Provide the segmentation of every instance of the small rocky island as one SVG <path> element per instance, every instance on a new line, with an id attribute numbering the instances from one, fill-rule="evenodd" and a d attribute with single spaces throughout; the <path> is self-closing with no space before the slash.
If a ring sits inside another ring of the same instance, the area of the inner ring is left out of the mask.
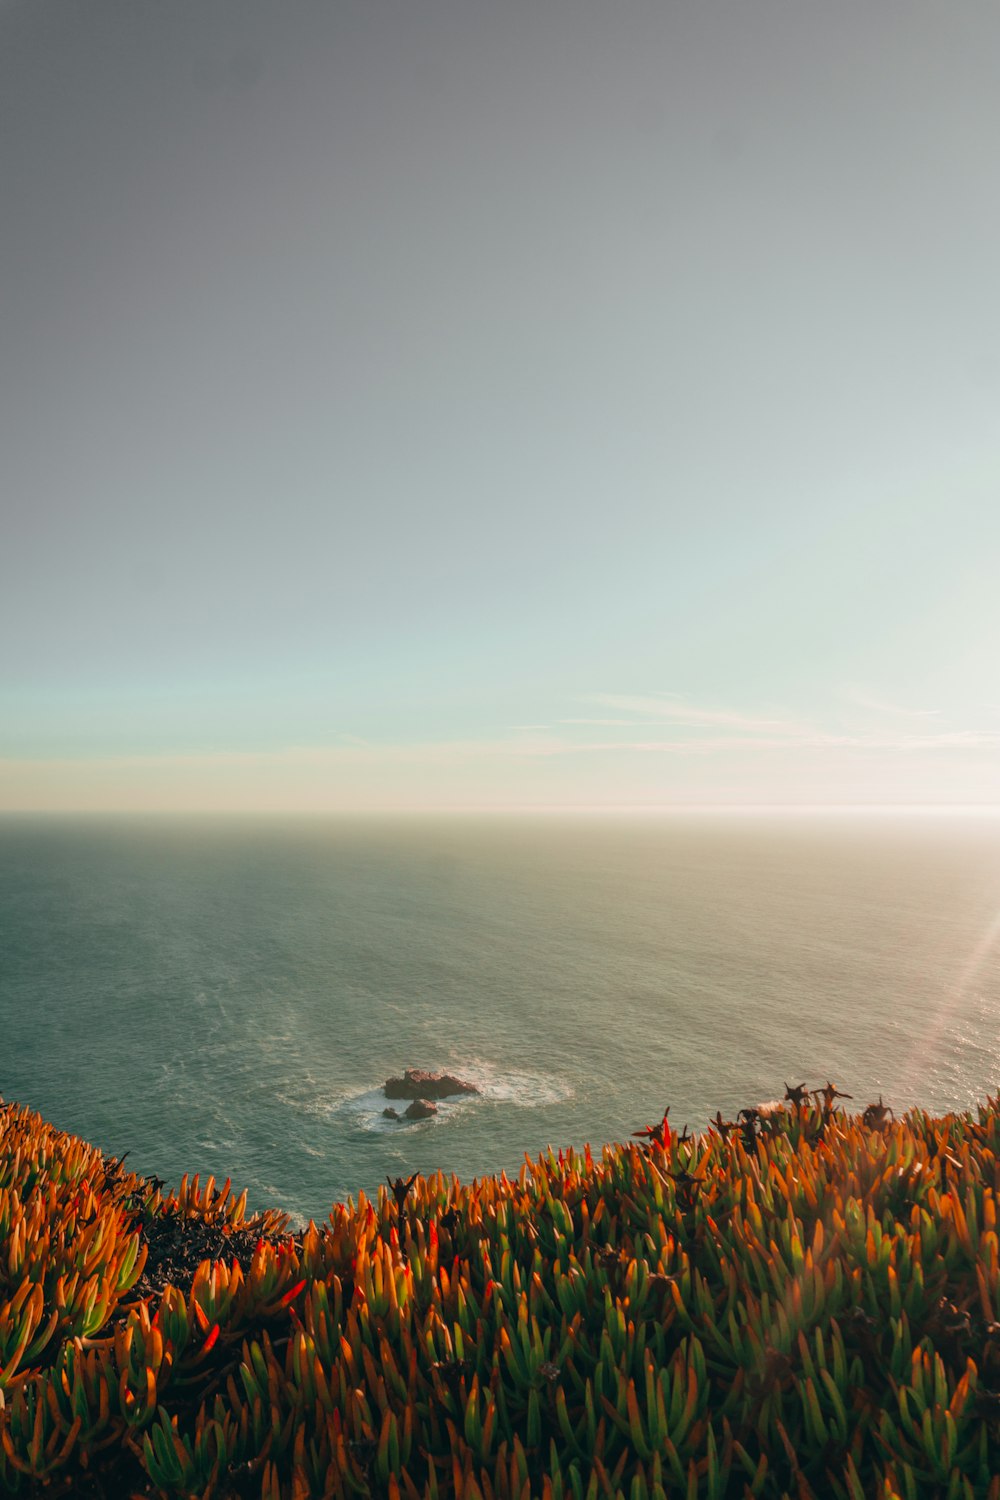
<path id="1" fill-rule="evenodd" d="M 416 1069 L 407 1069 L 402 1078 L 396 1077 L 389 1078 L 383 1087 L 386 1098 L 411 1101 L 401 1115 L 392 1105 L 384 1109 L 382 1114 L 385 1118 L 397 1120 L 416 1120 L 425 1119 L 437 1114 L 437 1104 L 433 1101 L 461 1095 L 476 1095 L 481 1091 L 474 1085 L 449 1074 L 428 1072 Z"/>
<path id="2" fill-rule="evenodd" d="M 386 1098 L 429 1101 L 443 1099 L 457 1095 L 476 1095 L 481 1091 L 474 1085 L 447 1073 L 436 1073 L 413 1069 L 406 1069 L 402 1078 L 392 1077 L 385 1082 L 384 1089 Z"/>

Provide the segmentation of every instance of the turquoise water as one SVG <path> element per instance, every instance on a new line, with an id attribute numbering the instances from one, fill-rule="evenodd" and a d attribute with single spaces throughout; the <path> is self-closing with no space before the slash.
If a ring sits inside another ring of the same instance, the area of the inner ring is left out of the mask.
<path id="1" fill-rule="evenodd" d="M 324 1217 L 333 1201 L 399 1173 L 440 1168 L 470 1180 L 553 1145 L 618 1140 L 670 1108 L 677 1126 L 771 1096 L 787 1082 L 835 1080 L 862 1104 L 882 1093 L 895 1107 L 962 1108 L 1000 1086 L 1000 820 L 965 817 L 690 815 L 652 820 L 222 821 L 0 819 L 0 1092 L 171 1182 L 187 1170 L 233 1177 L 257 1205 L 280 1204 L 297 1218 Z M 483 1097 L 443 1107 L 436 1120 L 400 1127 L 382 1119 L 382 1080 L 408 1066 L 451 1069 L 479 1083 Z"/>

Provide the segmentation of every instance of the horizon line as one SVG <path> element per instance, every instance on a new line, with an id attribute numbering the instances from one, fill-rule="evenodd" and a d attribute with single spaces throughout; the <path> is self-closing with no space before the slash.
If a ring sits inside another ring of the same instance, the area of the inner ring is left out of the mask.
<path id="1" fill-rule="evenodd" d="M 692 803 L 524 804 L 469 804 L 436 806 L 294 807 L 121 807 L 0 807 L 0 818 L 44 817 L 49 818 L 151 817 L 162 818 L 344 818 L 508 816 L 668 816 L 682 814 L 827 813 L 1000 815 L 1000 802 L 735 802 Z"/>

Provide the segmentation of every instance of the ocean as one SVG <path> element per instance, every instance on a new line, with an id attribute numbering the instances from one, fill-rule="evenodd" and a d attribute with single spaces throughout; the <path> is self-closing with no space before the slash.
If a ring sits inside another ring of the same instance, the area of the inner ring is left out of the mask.
<path id="1" fill-rule="evenodd" d="M 248 1187 L 251 1206 L 281 1206 L 297 1221 L 325 1218 L 332 1203 L 398 1175 L 440 1169 L 464 1180 L 520 1165 L 544 1148 L 621 1140 L 669 1110 L 677 1129 L 782 1093 L 786 1083 L 835 1081 L 861 1107 L 880 1095 L 895 1108 L 962 1109 L 1000 1090 L 1000 819 L 973 815 L 715 813 L 647 817 L 232 819 L 6 817 L 0 820 L 0 1093 L 171 1183 L 194 1171 Z M 409 1066 L 454 1071 L 480 1086 L 480 1096 L 443 1105 L 430 1121 L 399 1125 L 383 1118 L 383 1080 Z"/>

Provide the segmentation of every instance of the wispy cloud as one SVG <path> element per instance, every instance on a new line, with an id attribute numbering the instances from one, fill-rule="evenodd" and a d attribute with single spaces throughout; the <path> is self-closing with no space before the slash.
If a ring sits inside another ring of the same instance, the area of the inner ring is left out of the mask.
<path id="1" fill-rule="evenodd" d="M 609 753 L 654 754 L 697 757 L 736 752 L 796 751 L 929 752 L 1000 750 L 1000 730 L 953 729 L 936 732 L 845 732 L 715 710 L 705 710 L 707 723 L 724 728 L 716 734 L 594 737 L 552 732 L 544 726 L 520 726 L 504 735 L 387 743 L 374 742 L 343 733 L 336 742 L 316 745 L 290 745 L 265 749 L 221 749 L 209 751 L 135 753 L 100 756 L 0 757 L 0 777 L 33 769 L 54 772 L 74 769 L 109 774 L 130 769 L 202 769 L 207 771 L 259 767 L 315 767 L 444 764 L 476 760 L 516 760 Z M 559 720 L 570 727 L 600 726 L 640 728 L 640 720 Z M 693 716 L 675 721 L 685 728 L 696 722 Z"/>
<path id="2" fill-rule="evenodd" d="M 840 750 L 907 753 L 931 751 L 1000 749 L 1000 732 L 978 731 L 951 731 L 938 734 L 846 734 L 813 730 L 797 731 L 794 735 L 736 734 L 668 739 L 568 740 L 552 739 L 509 747 L 518 755 L 548 755 L 606 752 L 662 753 L 683 756 L 708 755 L 736 751 Z"/>
<path id="3" fill-rule="evenodd" d="M 920 719 L 940 716 L 940 710 L 932 708 L 915 708 L 904 706 L 868 692 L 854 685 L 848 685 L 844 690 L 844 696 L 855 705 L 879 714 L 914 719 Z"/>
<path id="4" fill-rule="evenodd" d="M 630 792 L 636 804 L 813 802 L 896 802 L 954 802 L 959 791 L 966 801 L 1000 802 L 1000 730 L 952 729 L 929 733 L 906 725 L 847 732 L 715 708 L 698 711 L 685 704 L 682 717 L 656 719 L 657 729 L 645 734 L 636 719 L 607 727 L 567 724 L 562 733 L 529 728 L 486 736 L 375 744 L 344 734 L 337 742 L 269 748 L 0 761 L 0 810 L 37 808 L 73 810 L 351 808 L 626 804 Z M 707 728 L 690 732 L 701 711 Z"/>
<path id="5" fill-rule="evenodd" d="M 750 714 L 723 708 L 709 707 L 693 704 L 673 694 L 627 695 L 608 693 L 592 694 L 590 701 L 655 722 L 665 721 L 689 727 L 719 728 L 755 732 L 781 732 L 787 734 L 807 734 L 811 732 L 809 726 L 786 717 L 767 714 Z"/>
<path id="6" fill-rule="evenodd" d="M 351 808 L 623 804 L 631 791 L 636 804 L 870 801 L 956 801 L 1000 801 L 1000 727 L 945 727 L 923 718 L 862 715 L 849 726 L 810 723 L 780 712 L 691 703 L 674 695 L 607 693 L 589 700 L 618 712 L 500 728 L 488 734 L 391 741 L 369 740 L 346 729 L 323 743 L 33 759 L 0 758 L 0 809 L 159 809 Z"/>
<path id="7" fill-rule="evenodd" d="M 560 746 L 556 740 L 537 750 L 537 754 L 618 751 L 699 755 L 713 755 L 724 751 L 829 750 L 912 753 L 942 751 L 985 750 L 1000 748 L 1000 733 L 992 729 L 953 728 L 930 731 L 905 728 L 898 722 L 890 728 L 884 721 L 894 716 L 908 724 L 940 717 L 937 709 L 908 709 L 860 694 L 853 695 L 858 705 L 879 712 L 884 722 L 873 729 L 862 723 L 846 730 L 829 728 L 778 712 L 750 712 L 716 705 L 704 706 L 670 693 L 622 694 L 599 692 L 588 699 L 632 717 L 573 717 L 556 721 L 567 727 L 610 727 L 636 730 L 658 725 L 683 731 L 698 729 L 716 731 L 701 737 L 679 732 L 675 737 L 643 737 L 593 740 L 568 739 Z"/>

